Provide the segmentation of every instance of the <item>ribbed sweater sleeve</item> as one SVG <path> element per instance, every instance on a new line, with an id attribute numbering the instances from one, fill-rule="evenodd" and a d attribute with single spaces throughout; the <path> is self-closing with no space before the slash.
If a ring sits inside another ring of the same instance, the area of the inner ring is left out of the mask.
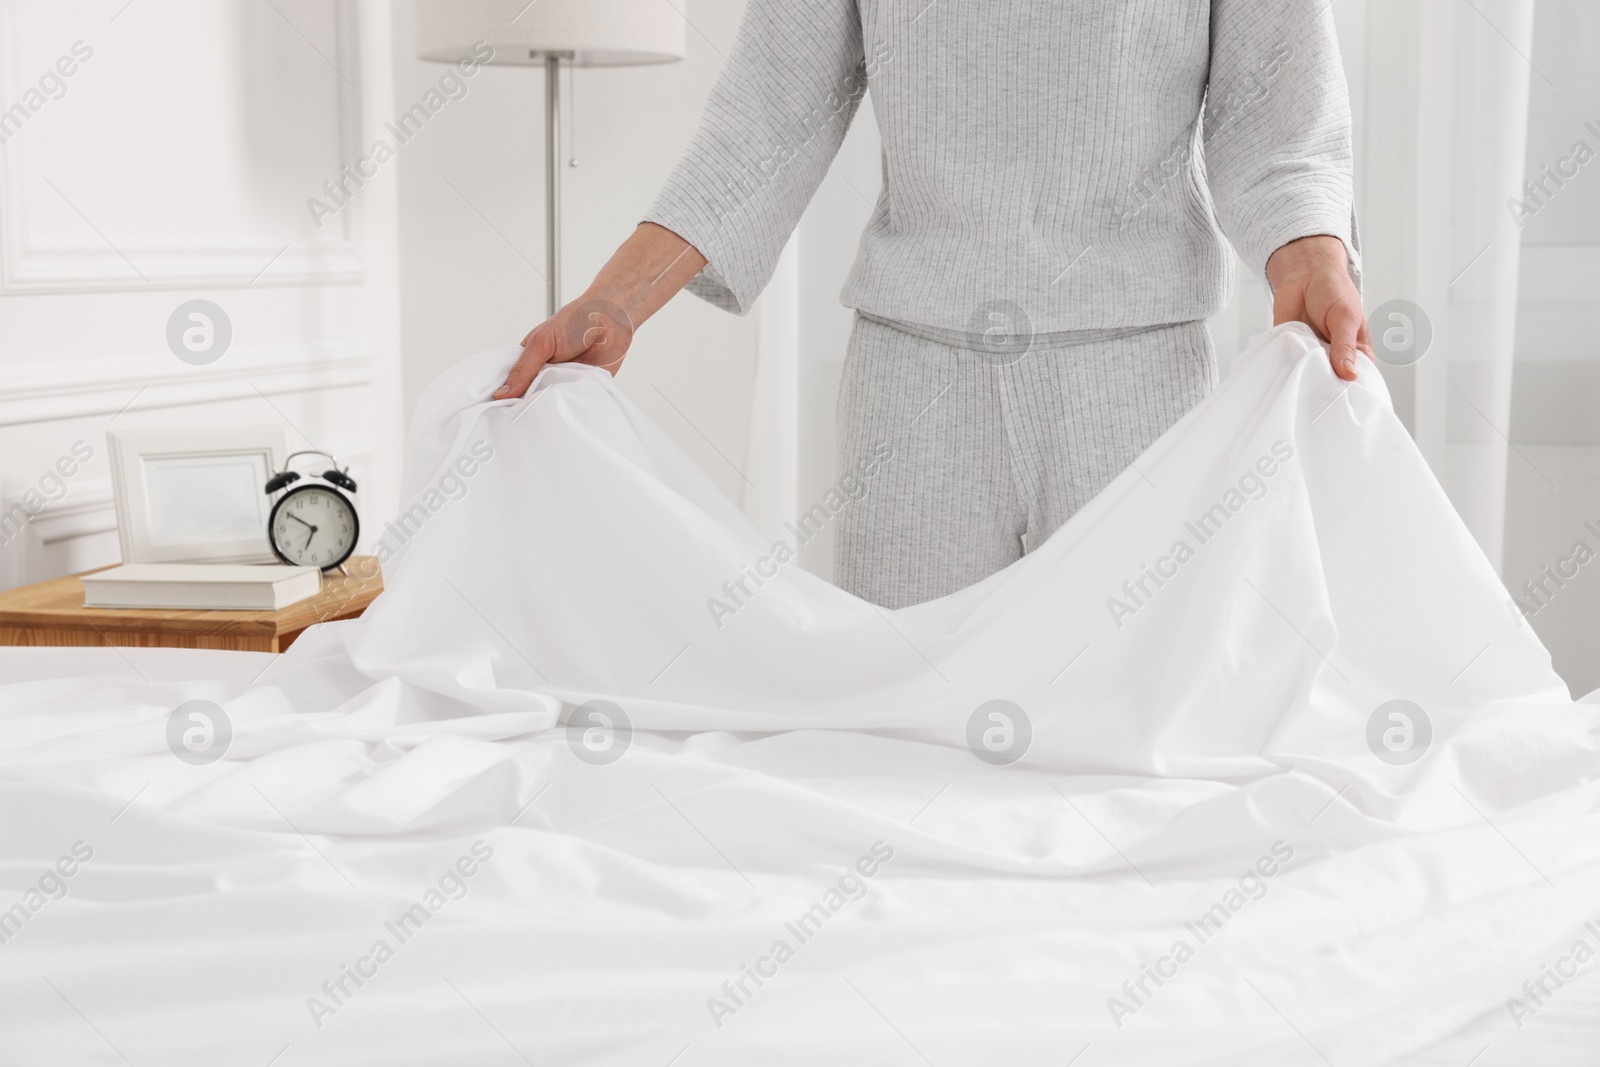
<path id="1" fill-rule="evenodd" d="M 698 132 L 645 218 L 679 234 L 709 260 L 688 287 L 693 293 L 726 310 L 745 314 L 770 278 L 783 248 L 831 164 L 868 85 L 860 18 L 855 0 L 749 0 L 736 40 L 711 95 Z"/>
<path id="2" fill-rule="evenodd" d="M 1222 229 L 1251 270 L 1264 275 L 1266 261 L 1276 249 L 1293 240 L 1318 234 L 1339 237 L 1349 251 L 1351 271 L 1360 284 L 1360 255 L 1353 208 L 1352 119 L 1331 8 L 1327 0 L 1212 0 L 1211 64 L 1204 120 L 1205 166 L 1217 217 Z"/>

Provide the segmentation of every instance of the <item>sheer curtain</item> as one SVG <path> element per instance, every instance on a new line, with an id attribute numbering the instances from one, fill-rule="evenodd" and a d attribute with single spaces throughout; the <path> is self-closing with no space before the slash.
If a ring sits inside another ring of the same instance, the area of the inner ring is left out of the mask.
<path id="1" fill-rule="evenodd" d="M 1384 368 L 1403 418 L 1476 539 L 1498 569 L 1503 563 L 1521 233 L 1507 202 L 1521 199 L 1528 128 L 1534 0 L 1421 0 L 1410 4 L 1366 4 L 1358 47 L 1364 48 L 1366 119 L 1359 133 L 1369 309 L 1398 298 L 1414 302 L 1433 323 L 1431 352 L 1410 368 Z"/>

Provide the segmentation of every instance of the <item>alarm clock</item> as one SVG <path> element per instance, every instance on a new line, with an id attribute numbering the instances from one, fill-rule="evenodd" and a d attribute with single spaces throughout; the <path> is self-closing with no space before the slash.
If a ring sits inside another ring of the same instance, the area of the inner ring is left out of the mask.
<path id="1" fill-rule="evenodd" d="M 284 493 L 272 506 L 268 523 L 268 539 L 273 552 L 283 563 L 295 566 L 315 566 L 325 571 L 340 568 L 353 552 L 359 538 L 359 522 L 356 509 L 348 494 L 356 492 L 356 483 L 330 454 L 316 450 L 304 450 L 290 454 L 285 461 L 283 469 L 273 474 L 264 487 L 269 497 L 296 482 L 303 482 Z M 287 468 L 300 455 L 319 455 L 330 461 L 334 466 L 320 474 L 303 475 Z"/>

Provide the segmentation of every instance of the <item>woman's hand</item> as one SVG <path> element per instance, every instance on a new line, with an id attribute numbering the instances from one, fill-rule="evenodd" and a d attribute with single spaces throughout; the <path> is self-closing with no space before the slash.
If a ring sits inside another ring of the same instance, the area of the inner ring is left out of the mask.
<path id="1" fill-rule="evenodd" d="M 544 364 L 574 361 L 605 368 L 615 376 L 631 344 L 634 329 L 631 317 L 618 303 L 604 297 L 586 294 L 562 308 L 553 316 L 530 331 L 521 342 L 523 352 L 504 383 L 493 395 L 495 400 L 522 396 Z"/>
<path id="2" fill-rule="evenodd" d="M 1274 325 L 1296 321 L 1303 322 L 1331 346 L 1330 361 L 1336 376 L 1348 382 L 1356 379 L 1356 355 L 1363 352 L 1370 360 L 1375 356 L 1360 295 L 1349 275 L 1345 245 L 1332 236 L 1310 236 L 1293 241 L 1278 249 L 1268 260 L 1267 272 L 1274 289 Z"/>
<path id="3" fill-rule="evenodd" d="M 584 295 L 561 308 L 556 314 L 529 332 L 522 341 L 523 352 L 502 386 L 492 395 L 495 400 L 523 396 L 541 368 L 548 363 L 576 361 L 605 368 L 615 375 L 629 349 L 635 329 L 678 293 L 708 262 L 692 245 L 671 231 L 652 223 L 642 223 L 613 255 Z"/>

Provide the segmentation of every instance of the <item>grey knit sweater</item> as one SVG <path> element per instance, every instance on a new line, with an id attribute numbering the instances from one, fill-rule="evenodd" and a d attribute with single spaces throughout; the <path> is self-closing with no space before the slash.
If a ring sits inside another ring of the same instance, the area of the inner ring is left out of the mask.
<path id="1" fill-rule="evenodd" d="M 883 186 L 842 293 L 843 303 L 877 317 L 963 333 L 997 305 L 1019 310 L 1037 333 L 1149 325 L 1205 318 L 1223 306 L 1233 283 L 1229 241 L 1256 272 L 1275 249 L 1298 237 L 1324 233 L 1342 238 L 1360 272 L 1353 211 L 1350 110 L 1328 0 L 749 0 L 740 30 L 691 145 L 646 217 L 683 236 L 710 261 L 688 288 L 729 311 L 748 312 L 835 154 L 868 84 L 883 141 Z"/>

